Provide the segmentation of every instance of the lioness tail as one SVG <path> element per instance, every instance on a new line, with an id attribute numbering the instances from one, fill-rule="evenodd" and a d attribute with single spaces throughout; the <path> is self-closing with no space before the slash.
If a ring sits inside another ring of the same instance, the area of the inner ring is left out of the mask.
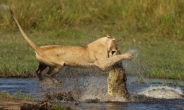
<path id="1" fill-rule="evenodd" d="M 13 17 L 13 18 L 15 21 L 21 33 L 25 39 L 34 50 L 38 53 L 40 53 L 38 51 L 39 47 L 32 42 L 24 32 L 20 25 L 13 12 L 11 9 L 12 8 L 9 8 L 10 12 Z"/>

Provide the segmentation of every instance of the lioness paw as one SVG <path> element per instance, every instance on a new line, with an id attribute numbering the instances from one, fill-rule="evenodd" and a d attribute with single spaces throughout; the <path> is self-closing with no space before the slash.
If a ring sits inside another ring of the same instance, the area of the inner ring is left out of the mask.
<path id="1" fill-rule="evenodd" d="M 128 60 L 132 59 L 133 55 L 130 53 L 127 53 L 123 54 L 125 59 L 130 59 Z"/>

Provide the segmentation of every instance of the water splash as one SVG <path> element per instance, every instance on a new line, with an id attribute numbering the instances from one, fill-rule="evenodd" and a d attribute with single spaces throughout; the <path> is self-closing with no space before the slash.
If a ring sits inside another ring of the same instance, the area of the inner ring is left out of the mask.
<path id="1" fill-rule="evenodd" d="M 114 101 L 125 102 L 125 99 L 122 97 L 112 97 L 108 96 L 107 89 L 107 78 L 108 72 L 107 75 L 100 75 L 96 76 L 96 74 L 102 74 L 100 73 L 95 73 L 92 75 L 93 73 L 87 73 L 91 75 L 87 75 L 85 76 L 83 75 L 79 75 L 79 73 L 76 77 L 73 72 L 69 72 L 69 70 L 67 70 L 67 77 L 63 76 L 63 74 L 60 74 L 59 78 L 57 75 L 57 78 L 61 80 L 63 83 L 62 82 L 62 87 L 59 87 L 55 85 L 47 79 L 43 82 L 40 82 L 39 84 L 41 88 L 42 91 L 45 91 L 45 94 L 51 94 L 57 93 L 55 94 L 66 93 L 71 92 L 73 97 L 75 101 L 86 102 L 105 102 Z M 60 100 L 53 100 L 54 102 L 58 102 Z M 82 73 L 80 74 L 85 74 L 83 73 Z M 63 101 L 62 99 L 61 101 Z"/>
<path id="2" fill-rule="evenodd" d="M 144 70 L 143 69 L 139 58 L 139 54 L 138 50 L 134 49 L 127 51 L 133 55 L 133 56 L 131 60 L 123 60 L 122 63 L 126 73 L 128 74 L 141 75 L 139 74 L 143 73 Z"/>
<path id="3" fill-rule="evenodd" d="M 183 95 L 183 94 L 182 90 L 178 87 L 179 88 L 173 88 L 166 86 L 159 86 L 155 87 L 150 87 L 143 89 L 139 91 L 138 90 L 138 95 L 143 95 L 147 97 L 158 98 L 170 99 L 177 98 L 184 98 L 182 97 Z"/>
<path id="4" fill-rule="evenodd" d="M 99 102 L 114 101 L 120 101 L 124 102 L 126 100 L 122 97 L 109 97 L 107 91 L 107 76 L 100 76 L 96 77 L 88 77 L 84 79 L 85 78 L 80 78 L 79 82 L 80 81 L 81 82 L 82 80 L 83 84 L 79 86 L 81 86 L 81 88 L 84 88 L 81 94 L 80 100 L 81 102 L 85 102 L 88 101 L 86 102 L 95 101 Z"/>
<path id="5" fill-rule="evenodd" d="M 133 60 L 137 58 L 139 54 L 137 50 L 136 49 L 132 49 L 132 50 L 127 51 L 133 55 L 132 61 Z"/>

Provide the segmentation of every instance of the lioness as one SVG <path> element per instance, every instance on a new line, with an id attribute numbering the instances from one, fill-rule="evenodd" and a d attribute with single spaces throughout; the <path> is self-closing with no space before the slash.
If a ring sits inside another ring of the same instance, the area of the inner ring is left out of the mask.
<path id="1" fill-rule="evenodd" d="M 114 38 L 110 36 L 103 37 L 95 41 L 84 46 L 67 46 L 51 45 L 43 46 L 39 47 L 32 42 L 27 36 L 22 29 L 13 12 L 9 7 L 9 9 L 21 33 L 25 39 L 35 51 L 36 53 L 36 58 L 39 62 L 39 65 L 37 69 L 36 68 L 36 73 L 39 79 L 41 80 L 43 79 L 42 72 L 46 67 L 49 67 L 48 76 L 53 77 L 60 71 L 63 66 L 82 67 L 90 67 L 94 66 L 98 67 L 103 70 L 105 70 L 110 67 L 114 65 L 115 63 L 124 59 L 131 59 L 132 55 L 133 54 L 127 53 L 123 54 L 114 56 L 118 51 L 116 43 Z M 110 56 L 114 57 L 108 57 Z"/>

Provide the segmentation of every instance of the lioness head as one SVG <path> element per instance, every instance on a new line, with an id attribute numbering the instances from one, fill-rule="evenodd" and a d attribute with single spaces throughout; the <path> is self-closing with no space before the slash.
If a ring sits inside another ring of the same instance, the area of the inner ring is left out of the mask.
<path id="1" fill-rule="evenodd" d="M 109 58 L 110 57 L 117 54 L 118 52 L 117 43 L 116 45 L 115 38 L 114 37 L 107 35 L 107 45 L 108 49 L 107 47 L 108 53 Z"/>

